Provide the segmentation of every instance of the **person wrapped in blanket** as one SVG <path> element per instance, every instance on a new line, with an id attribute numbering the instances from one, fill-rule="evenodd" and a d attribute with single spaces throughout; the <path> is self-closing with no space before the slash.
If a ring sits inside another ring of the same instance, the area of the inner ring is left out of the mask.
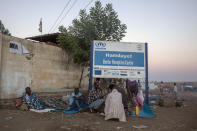
<path id="1" fill-rule="evenodd" d="M 110 88 L 114 86 L 115 85 L 110 85 L 110 87 L 108 88 L 112 89 L 112 92 L 108 94 L 107 99 L 106 97 L 105 110 L 104 108 L 105 114 L 105 120 L 114 119 L 119 119 L 119 121 L 126 122 L 126 118 L 125 111 L 122 99 L 122 95 L 121 92 L 120 92 L 115 88 Z"/>
<path id="2" fill-rule="evenodd" d="M 124 109 L 127 110 L 128 109 L 128 105 L 127 102 L 128 104 L 127 99 L 126 93 L 124 89 L 124 88 L 118 86 L 114 84 L 110 84 L 109 87 L 109 89 L 114 90 L 112 89 L 116 89 L 120 94 L 121 92 L 122 97 L 120 98 L 122 98 L 122 102 L 124 106 Z"/>
<path id="3" fill-rule="evenodd" d="M 94 81 L 94 89 L 93 89 L 89 91 L 88 100 L 88 105 L 90 106 L 88 106 L 90 110 L 90 112 L 104 112 L 104 108 L 105 100 L 103 99 L 104 95 L 102 91 L 103 90 L 99 88 L 99 80 L 97 79 L 95 83 Z"/>
<path id="4" fill-rule="evenodd" d="M 83 104 L 85 100 L 83 95 L 79 92 L 79 88 L 75 88 L 73 93 L 70 95 L 69 100 L 69 104 L 67 110 L 76 109 L 78 109 L 80 112 L 82 109 L 80 105 L 81 104 Z"/>
<path id="5" fill-rule="evenodd" d="M 40 102 L 37 97 L 36 94 L 32 93 L 31 89 L 29 88 L 31 87 L 27 87 L 26 86 L 24 95 L 20 98 L 19 97 L 16 101 L 16 107 L 22 107 L 24 110 L 35 109 L 39 110 L 42 109 L 42 104 L 41 106 Z"/>

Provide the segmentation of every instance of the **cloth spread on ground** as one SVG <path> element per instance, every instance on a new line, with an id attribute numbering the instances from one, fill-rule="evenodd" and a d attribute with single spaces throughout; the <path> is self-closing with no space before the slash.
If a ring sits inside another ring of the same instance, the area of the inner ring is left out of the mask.
<path id="1" fill-rule="evenodd" d="M 143 110 L 140 110 L 138 115 L 135 115 L 135 113 L 132 113 L 132 116 L 145 117 L 154 117 L 155 116 L 154 113 L 149 106 L 145 103 L 143 105 Z"/>
<path id="2" fill-rule="evenodd" d="M 67 107 L 67 103 L 66 103 L 60 99 L 56 98 L 47 97 L 45 98 L 40 98 L 40 102 L 44 108 L 56 109 L 65 110 Z"/>
<path id="3" fill-rule="evenodd" d="M 78 109 L 67 110 L 63 110 L 57 109 L 54 111 L 58 112 L 62 112 L 65 113 L 74 114 L 80 112 Z M 86 108 L 89 106 L 86 104 L 80 104 L 80 107 L 85 109 Z"/>
<path id="4" fill-rule="evenodd" d="M 50 112 L 56 110 L 54 109 L 44 109 L 40 110 L 34 109 L 30 109 L 30 111 L 39 113 Z"/>
<path id="5" fill-rule="evenodd" d="M 69 113 L 74 113 L 72 112 L 76 113 L 80 111 L 78 109 L 68 110 L 68 105 L 69 107 L 68 103 L 65 102 L 60 99 L 56 98 L 46 97 L 42 97 L 38 99 L 39 98 L 35 95 L 37 94 L 31 93 L 30 97 L 28 94 L 24 93 L 23 97 L 22 95 L 22 100 L 24 104 L 25 105 L 31 108 L 30 109 L 30 110 L 36 112 L 48 112 L 53 110 L 55 111 Z M 83 95 L 80 93 L 79 92 L 76 96 L 73 92 L 72 96 L 79 97 Z M 87 104 L 81 104 L 80 107 L 83 108 L 87 108 Z M 75 101 L 71 99 L 74 99 L 70 97 L 70 102 Z"/>
<path id="6" fill-rule="evenodd" d="M 57 109 L 54 111 L 59 112 L 61 112 L 70 114 L 74 114 L 79 112 L 79 110 L 78 109 L 68 110 L 61 110 Z"/>
<path id="7" fill-rule="evenodd" d="M 119 120 L 120 121 L 125 122 L 126 120 L 126 118 L 124 108 L 122 101 L 122 97 L 121 93 L 118 92 L 117 89 L 113 89 L 111 93 L 109 93 L 106 99 L 105 108 L 105 120 L 111 119 L 114 118 L 118 118 Z"/>
<path id="8" fill-rule="evenodd" d="M 74 114 L 72 113 L 77 113 L 80 111 L 77 109 L 67 110 L 68 106 L 69 105 L 60 99 L 56 98 L 46 97 L 47 98 L 42 98 L 41 97 L 40 102 L 44 108 L 45 109 L 54 109 L 54 111 L 58 112 L 69 113 Z M 83 108 L 87 108 L 87 104 L 80 104 L 80 107 Z"/>

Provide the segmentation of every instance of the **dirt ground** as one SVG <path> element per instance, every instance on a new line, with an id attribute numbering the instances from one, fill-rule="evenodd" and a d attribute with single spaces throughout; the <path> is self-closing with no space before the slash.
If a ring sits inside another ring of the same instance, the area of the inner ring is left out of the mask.
<path id="1" fill-rule="evenodd" d="M 85 131 L 112 131 L 116 130 L 121 131 L 197 131 L 197 92 L 194 98 L 190 99 L 191 95 L 186 94 L 186 100 L 184 103 L 184 107 L 178 107 L 180 108 L 172 107 L 159 107 L 157 106 L 153 108 L 155 114 L 155 118 L 141 118 L 129 116 L 127 118 L 127 122 L 118 122 L 117 120 L 113 120 L 105 121 L 103 116 L 97 113 L 90 113 L 86 112 L 75 114 L 68 114 L 55 112 L 47 113 L 38 113 L 27 111 L 23 111 L 12 109 L 0 109 L 0 131 L 61 131 L 65 130 L 80 131 L 80 130 Z M 137 129 L 132 126 L 140 126 L 141 124 L 147 127 L 142 129 Z M 6 120 L 6 118 L 11 116 L 14 119 Z"/>

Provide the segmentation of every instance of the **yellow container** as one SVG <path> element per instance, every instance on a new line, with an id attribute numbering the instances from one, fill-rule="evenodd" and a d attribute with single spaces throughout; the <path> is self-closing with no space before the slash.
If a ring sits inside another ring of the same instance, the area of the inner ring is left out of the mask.
<path id="1" fill-rule="evenodd" d="M 139 113 L 139 108 L 140 107 L 136 106 L 136 115 L 140 114 Z"/>

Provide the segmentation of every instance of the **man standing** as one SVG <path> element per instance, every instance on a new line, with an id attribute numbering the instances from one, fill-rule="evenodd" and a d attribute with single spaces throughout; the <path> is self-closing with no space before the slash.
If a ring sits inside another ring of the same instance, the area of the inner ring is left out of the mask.
<path id="1" fill-rule="evenodd" d="M 177 99 L 177 94 L 178 90 L 175 82 L 174 85 L 174 98 Z"/>
<path id="2" fill-rule="evenodd" d="M 164 85 L 162 80 L 159 88 L 160 88 L 160 95 L 163 95 L 163 91 Z"/>

